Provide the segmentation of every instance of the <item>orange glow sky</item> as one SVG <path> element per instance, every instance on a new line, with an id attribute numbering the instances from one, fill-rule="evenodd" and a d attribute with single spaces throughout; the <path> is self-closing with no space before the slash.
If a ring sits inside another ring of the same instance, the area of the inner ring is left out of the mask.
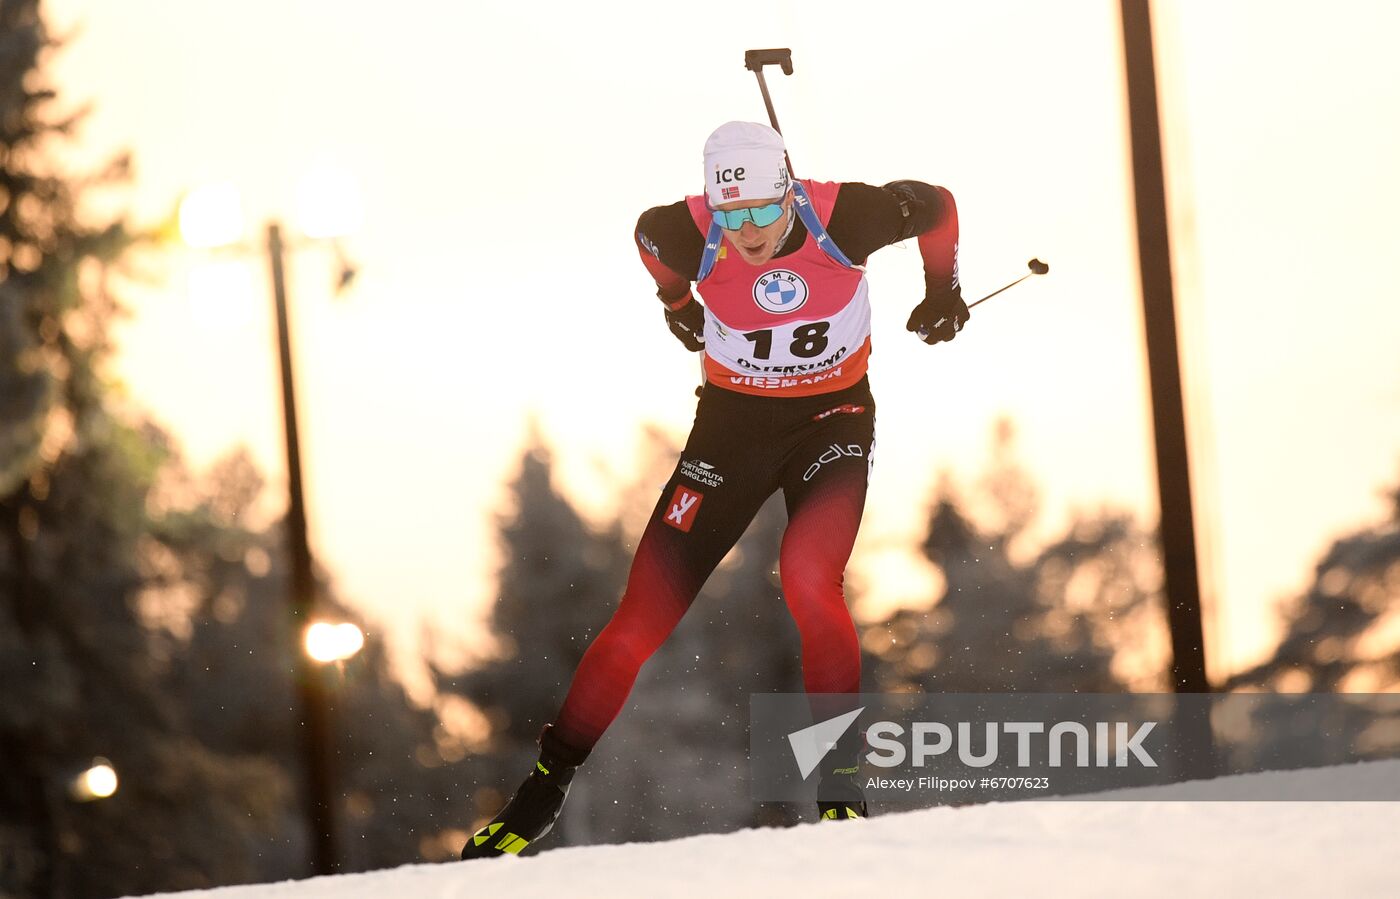
<path id="1" fill-rule="evenodd" d="M 332 256 L 313 246 L 292 259 L 294 321 L 314 548 L 348 598 L 410 638 L 425 620 L 453 639 L 469 639 L 496 566 L 490 530 L 531 413 L 557 448 L 563 488 L 597 516 L 608 513 L 610 475 L 627 476 L 639 424 L 654 420 L 681 436 L 690 422 L 697 365 L 668 334 L 629 235 L 639 211 L 699 190 L 700 144 L 718 122 L 765 116 L 743 49 L 792 46 L 797 74 L 769 79 L 797 174 L 835 180 L 922 179 L 950 187 L 960 203 L 964 289 L 971 299 L 1019 275 L 1032 255 L 1051 262 L 1052 273 L 981 306 L 957 342 L 929 350 L 902 330 L 922 290 L 915 247 L 884 249 L 870 261 L 880 448 L 855 571 L 885 606 L 926 591 L 928 574 L 889 545 L 914 536 L 938 470 L 974 477 L 998 416 L 1015 418 L 1022 457 L 1045 491 L 1047 534 L 1075 510 L 1113 502 L 1155 517 L 1117 2 L 711 3 L 702 10 L 654 3 L 402 4 L 251 0 L 235 4 L 50 0 L 49 22 L 73 38 L 49 69 L 67 104 L 93 103 L 79 159 L 132 149 L 137 177 L 126 201 L 139 222 L 160 219 L 185 189 L 216 179 L 235 184 L 251 223 L 294 217 L 298 179 L 328 163 L 355 174 L 365 222 L 347 244 L 363 275 L 345 299 L 331 299 Z M 1198 513 L 1215 677 L 1259 655 L 1273 631 L 1272 602 L 1301 585 L 1332 536 L 1383 514 L 1378 490 L 1400 476 L 1400 306 L 1392 264 L 1400 238 L 1400 61 L 1392 51 L 1400 5 L 1352 0 L 1329 5 L 1206 0 L 1158 4 L 1156 26 Z M 127 293 L 136 318 L 121 329 L 120 375 L 202 466 L 241 441 L 280 485 L 281 439 L 265 273 L 258 261 L 225 260 L 222 302 L 194 301 L 187 278 L 208 276 L 209 257 L 172 251 L 162 264 L 167 283 Z"/>

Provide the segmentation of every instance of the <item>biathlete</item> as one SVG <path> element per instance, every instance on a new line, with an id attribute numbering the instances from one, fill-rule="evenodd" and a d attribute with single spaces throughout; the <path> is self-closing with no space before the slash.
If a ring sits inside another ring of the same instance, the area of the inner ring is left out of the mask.
<path id="1" fill-rule="evenodd" d="M 906 179 L 879 186 L 791 179 L 782 135 L 763 124 L 731 121 L 711 133 L 704 147 L 705 193 L 642 213 L 634 235 L 640 256 L 656 283 L 669 329 L 691 351 L 702 352 L 706 379 L 687 443 L 641 537 L 618 609 L 584 654 L 558 715 L 539 734 L 540 761 L 501 812 L 466 842 L 463 859 L 518 852 L 548 832 L 560 813 L 574 774 L 622 708 L 642 665 L 662 645 L 767 498 L 781 488 L 789 517 L 779 553 L 783 596 L 800 634 L 804 689 L 813 696 L 859 696 L 862 654 L 843 591 L 844 573 L 861 521 L 874 445 L 875 405 L 867 378 L 871 318 L 864 264 L 871 252 L 916 237 L 924 265 L 926 294 L 910 315 L 906 327 L 931 344 L 954 338 L 970 317 L 957 280 L 958 222 L 954 198 L 946 188 Z M 868 811 L 855 772 L 862 739 L 856 731 L 823 759 L 817 809 L 822 819 L 864 818 Z"/>

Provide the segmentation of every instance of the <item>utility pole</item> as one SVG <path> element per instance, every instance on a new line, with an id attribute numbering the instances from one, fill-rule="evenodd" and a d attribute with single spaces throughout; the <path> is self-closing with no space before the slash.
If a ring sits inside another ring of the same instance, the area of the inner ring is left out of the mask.
<path id="1" fill-rule="evenodd" d="M 1154 430 L 1157 478 L 1161 510 L 1161 538 L 1172 650 L 1172 682 L 1176 692 L 1204 693 L 1211 690 L 1206 676 L 1200 596 L 1171 266 L 1163 163 L 1149 4 L 1147 0 L 1121 0 L 1128 95 L 1133 177 L 1146 340 Z"/>
<path id="2" fill-rule="evenodd" d="M 1120 0 L 1124 41 L 1134 193 L 1161 519 L 1160 529 L 1168 623 L 1172 650 L 1171 683 L 1176 694 L 1210 694 L 1206 668 L 1183 398 L 1175 313 L 1162 149 L 1149 0 Z M 1218 769 L 1210 715 L 1211 699 L 1179 695 L 1171 720 L 1179 739 L 1176 763 L 1181 779 L 1212 778 Z"/>

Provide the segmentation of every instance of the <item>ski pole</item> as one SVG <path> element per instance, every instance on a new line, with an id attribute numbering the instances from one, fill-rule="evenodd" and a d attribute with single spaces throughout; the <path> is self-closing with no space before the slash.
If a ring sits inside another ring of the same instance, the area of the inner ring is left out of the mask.
<path id="1" fill-rule="evenodd" d="M 745 52 L 745 67 L 755 73 L 772 127 L 781 134 L 781 131 L 766 83 L 763 70 L 766 65 L 778 65 L 786 75 L 791 75 L 793 71 L 790 48 L 753 49 Z M 785 149 L 785 161 L 787 165 L 789 178 L 794 178 L 790 157 Z"/>
<path id="2" fill-rule="evenodd" d="M 969 310 L 979 304 L 1035 275 L 1042 275 L 1048 273 L 1048 264 L 1044 263 L 1038 259 L 1031 259 L 1027 264 L 1030 271 L 1026 274 L 968 305 Z"/>
<path id="3" fill-rule="evenodd" d="M 1030 259 L 1027 264 L 1029 269 L 1028 273 L 979 299 L 968 305 L 969 310 L 983 302 L 1035 275 L 1043 275 L 1048 273 L 1049 268 L 1047 264 L 1038 259 Z M 927 329 L 921 328 L 916 332 L 921 340 L 925 339 L 928 335 Z"/>

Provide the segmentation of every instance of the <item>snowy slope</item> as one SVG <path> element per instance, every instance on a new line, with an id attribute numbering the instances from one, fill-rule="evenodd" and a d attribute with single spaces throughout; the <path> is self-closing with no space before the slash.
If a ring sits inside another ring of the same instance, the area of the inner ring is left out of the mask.
<path id="1" fill-rule="evenodd" d="M 187 899 L 344 899 L 492 897 L 703 897 L 876 895 L 995 896 L 1299 896 L 1400 896 L 1400 802 L 1154 801 L 1165 794 L 1202 795 L 1204 783 L 1121 792 L 1132 801 L 1030 802 L 886 813 L 865 821 L 736 832 L 655 843 L 568 848 L 529 857 L 411 866 L 381 872 L 175 894 Z M 1389 794 L 1400 777 L 1400 760 L 1296 772 L 1247 775 L 1210 782 L 1210 795 L 1256 796 L 1273 778 L 1325 780 L 1333 795 L 1371 795 L 1383 785 Z"/>

